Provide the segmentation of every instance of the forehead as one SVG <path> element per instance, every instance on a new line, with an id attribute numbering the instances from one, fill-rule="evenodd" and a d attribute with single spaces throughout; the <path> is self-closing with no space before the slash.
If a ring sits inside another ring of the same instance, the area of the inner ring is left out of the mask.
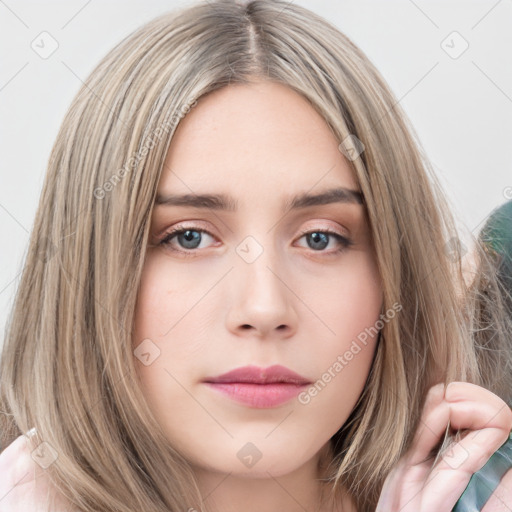
<path id="1" fill-rule="evenodd" d="M 338 147 L 339 143 L 329 126 L 304 97 L 284 85 L 271 82 L 260 82 L 252 84 L 233 84 L 202 97 L 180 122 L 171 141 L 158 192 L 196 193 L 207 185 L 219 191 L 228 188 L 234 196 L 246 190 L 249 194 L 286 194 L 315 188 L 316 192 L 336 187 L 342 187 L 355 190 L 359 188 L 354 172 Z"/>

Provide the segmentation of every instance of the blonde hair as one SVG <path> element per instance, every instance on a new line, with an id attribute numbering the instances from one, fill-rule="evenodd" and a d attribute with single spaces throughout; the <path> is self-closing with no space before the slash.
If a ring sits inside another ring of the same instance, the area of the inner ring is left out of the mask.
<path id="1" fill-rule="evenodd" d="M 359 512 L 374 510 L 385 476 L 408 447 L 417 424 L 427 389 L 435 382 L 461 380 L 481 384 L 507 399 L 512 377 L 505 369 L 511 355 L 504 351 L 511 328 L 501 310 L 492 265 L 482 256 L 486 295 L 480 294 L 480 285 L 465 286 L 458 256 L 450 247 L 457 235 L 449 209 L 417 137 L 388 86 L 364 53 L 332 25 L 303 7 L 283 1 L 254 0 L 243 4 L 230 1 L 209 1 L 157 17 L 120 42 L 95 68 L 71 104 L 54 145 L 1 358 L 0 432 L 3 449 L 17 436 L 34 426 L 59 457 L 47 470 L 57 487 L 82 511 L 160 511 L 207 510 L 188 462 L 171 446 L 150 411 L 138 384 L 131 345 L 134 311 L 145 254 L 152 209 L 167 150 L 180 119 L 203 95 L 230 84 L 264 80 L 281 82 L 305 97 L 324 119 L 342 145 L 356 137 L 365 147 L 359 157 L 350 161 L 363 194 L 384 290 L 384 312 L 398 302 L 404 309 L 383 327 L 366 386 L 350 417 L 333 439 L 326 481 L 349 489 Z M 490 316 L 482 322 L 482 300 Z"/>

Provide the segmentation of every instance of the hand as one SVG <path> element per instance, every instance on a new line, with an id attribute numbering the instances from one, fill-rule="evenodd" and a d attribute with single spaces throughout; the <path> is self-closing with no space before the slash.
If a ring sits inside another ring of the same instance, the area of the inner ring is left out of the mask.
<path id="1" fill-rule="evenodd" d="M 48 493 L 56 494 L 46 472 L 31 456 L 32 449 L 28 439 L 25 435 L 21 435 L 0 453 L 0 512 L 47 512 L 46 501 Z M 68 512 L 72 510 L 68 502 L 60 495 L 56 501 L 57 509 L 52 509 L 52 512 Z"/>
<path id="2" fill-rule="evenodd" d="M 418 428 L 410 448 L 389 474 L 384 483 L 376 510 L 378 512 L 450 512 L 466 487 L 473 473 L 482 468 L 496 450 L 507 440 L 512 428 L 512 411 L 506 403 L 493 393 L 479 386 L 463 382 L 451 382 L 444 393 L 444 384 L 437 384 L 428 391 Z M 508 470 L 481 512 L 512 512 L 512 470 Z M 435 465 L 431 453 L 444 435 L 448 422 L 454 430 L 468 430 L 459 442 L 452 442 L 442 453 Z"/>

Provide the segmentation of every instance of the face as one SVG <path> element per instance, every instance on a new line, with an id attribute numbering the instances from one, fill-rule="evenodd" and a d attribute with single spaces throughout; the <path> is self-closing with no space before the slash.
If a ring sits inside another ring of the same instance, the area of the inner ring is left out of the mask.
<path id="1" fill-rule="evenodd" d="M 360 396 L 372 362 L 377 336 L 361 335 L 378 321 L 382 303 L 382 289 L 364 207 L 351 192 L 332 194 L 329 201 L 302 201 L 292 207 L 293 198 L 320 194 L 332 189 L 358 190 L 358 183 L 327 124 L 303 97 L 281 84 L 262 82 L 249 85 L 233 84 L 202 97 L 181 121 L 172 140 L 158 189 L 159 197 L 153 211 L 150 240 L 137 302 L 133 343 L 141 386 L 151 409 L 172 445 L 197 468 L 251 476 L 284 475 L 314 459 L 346 420 Z M 184 195 L 221 195 L 228 202 L 227 208 L 212 200 L 189 204 L 169 197 Z M 266 368 L 279 364 L 302 377 L 293 379 L 278 367 L 273 384 L 264 380 Z M 262 370 L 219 380 L 214 378 L 247 365 Z"/>

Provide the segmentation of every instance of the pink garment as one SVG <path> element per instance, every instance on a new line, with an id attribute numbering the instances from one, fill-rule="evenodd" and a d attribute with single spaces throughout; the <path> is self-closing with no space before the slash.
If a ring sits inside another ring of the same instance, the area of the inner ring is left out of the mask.
<path id="1" fill-rule="evenodd" d="M 0 512 L 49 512 L 46 503 L 50 492 L 54 493 L 45 469 L 35 461 L 32 455 L 34 451 L 26 435 L 21 435 L 0 453 Z M 72 512 L 74 508 L 61 497 L 58 502 L 58 508 L 53 508 L 51 512 Z"/>

